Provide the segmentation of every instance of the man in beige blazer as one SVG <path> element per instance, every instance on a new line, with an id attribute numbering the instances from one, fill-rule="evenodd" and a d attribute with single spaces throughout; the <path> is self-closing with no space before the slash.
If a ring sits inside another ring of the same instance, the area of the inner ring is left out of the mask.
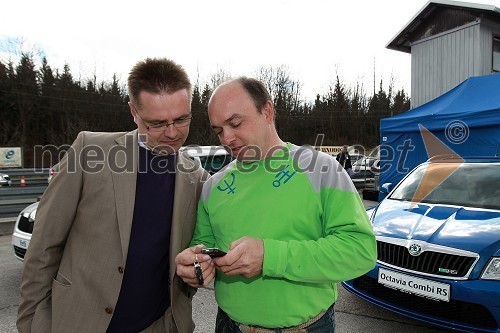
<path id="1" fill-rule="evenodd" d="M 187 247 L 191 239 L 196 219 L 196 208 L 202 185 L 208 174 L 178 149 L 184 144 L 189 131 L 191 87 L 188 76 L 182 67 L 167 59 L 146 59 L 133 66 L 128 79 L 129 107 L 138 129 L 128 133 L 99 133 L 81 132 L 60 163 L 60 171 L 51 182 L 41 199 L 31 240 L 25 259 L 21 288 L 22 301 L 19 307 L 17 326 L 20 333 L 137 332 L 174 332 L 187 333 L 195 330 L 192 318 L 192 298 L 194 291 L 175 274 L 174 257 Z"/>

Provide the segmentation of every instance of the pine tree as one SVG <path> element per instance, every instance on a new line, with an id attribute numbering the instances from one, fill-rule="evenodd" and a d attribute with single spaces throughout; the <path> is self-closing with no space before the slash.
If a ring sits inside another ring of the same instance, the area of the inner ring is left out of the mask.
<path id="1" fill-rule="evenodd" d="M 39 102 L 38 79 L 37 81 L 38 74 L 35 69 L 35 65 L 31 54 L 23 53 L 21 57 L 15 73 L 15 85 L 13 89 L 13 93 L 16 99 L 15 102 L 15 108 L 18 114 L 19 118 L 18 126 L 20 127 L 20 144 L 23 149 L 25 156 L 25 162 L 29 164 L 32 163 L 33 150 L 33 146 L 37 141 L 37 132 L 33 130 L 35 123 L 33 120 Z"/>

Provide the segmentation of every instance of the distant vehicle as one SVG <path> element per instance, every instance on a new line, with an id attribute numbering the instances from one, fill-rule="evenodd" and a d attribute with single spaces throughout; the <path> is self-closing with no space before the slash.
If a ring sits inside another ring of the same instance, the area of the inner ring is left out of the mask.
<path id="1" fill-rule="evenodd" d="M 351 161 L 351 165 L 355 164 L 358 161 L 363 159 L 364 157 L 365 159 L 365 155 L 359 154 L 355 154 L 357 153 L 351 154 L 350 152 L 349 156 L 350 154 Z"/>
<path id="2" fill-rule="evenodd" d="M 21 211 L 16 220 L 12 237 L 12 243 L 15 257 L 20 260 L 23 261 L 27 249 L 30 241 L 33 230 L 35 220 L 36 212 L 39 202 L 35 202 L 27 207 Z"/>
<path id="3" fill-rule="evenodd" d="M 369 155 L 362 160 L 357 162 L 355 166 L 353 166 L 353 177 L 352 179 L 354 184 L 358 183 L 362 185 L 355 186 L 358 188 L 363 188 L 363 199 L 378 201 L 379 193 L 380 165 L 380 146 L 377 146 L 371 151 Z"/>
<path id="4" fill-rule="evenodd" d="M 380 174 L 380 145 L 379 145 L 372 150 L 369 155 L 369 158 L 374 159 L 374 161 L 371 165 L 370 168 L 373 173 L 374 173 L 375 177 L 375 188 L 378 192 L 379 189 L 378 182 Z"/>
<path id="5" fill-rule="evenodd" d="M 381 185 L 381 191 L 389 194 L 375 207 L 367 210 L 377 241 L 378 260 L 374 269 L 360 277 L 343 283 L 348 291 L 371 303 L 405 316 L 451 330 L 465 332 L 500 332 L 500 159 L 490 158 L 486 159 L 472 158 L 464 160 L 453 158 L 431 159 L 412 170 L 391 192 L 392 184 Z M 419 188 L 427 189 L 421 196 Z"/>
<path id="6" fill-rule="evenodd" d="M 11 186 L 12 182 L 8 174 L 0 173 L 0 187 L 5 186 Z"/>
<path id="7" fill-rule="evenodd" d="M 367 187 L 374 188 L 375 178 L 379 172 L 378 165 L 379 161 L 376 157 L 366 156 L 361 159 L 357 160 L 352 166 L 352 173 L 350 176 L 354 184 L 357 189 L 363 189 Z"/>
<path id="8" fill-rule="evenodd" d="M 12 237 L 12 243 L 15 257 L 22 261 L 24 260 L 24 257 L 30 241 L 35 221 L 36 213 L 39 202 L 35 202 L 27 207 L 21 211 L 16 220 Z M 58 163 L 53 166 L 49 169 L 48 183 L 50 183 L 54 176 L 58 173 L 60 168 L 60 164 Z"/>
<path id="9" fill-rule="evenodd" d="M 347 150 L 349 154 L 351 162 L 351 165 L 354 165 L 357 161 L 361 160 L 366 157 L 364 154 L 364 148 L 360 150 L 360 147 L 359 147 L 355 145 L 353 146 L 348 146 Z"/>
<path id="10" fill-rule="evenodd" d="M 353 172 L 359 174 L 363 175 L 366 174 L 371 176 L 372 177 L 378 172 L 378 168 L 377 167 L 378 163 L 378 159 L 376 157 L 366 156 L 361 159 L 357 160 L 352 166 Z"/>
<path id="11" fill-rule="evenodd" d="M 222 146 L 201 146 L 191 145 L 180 148 L 185 152 L 194 160 L 206 170 L 211 174 L 213 174 L 220 170 L 230 162 L 234 159 L 231 156 Z"/>

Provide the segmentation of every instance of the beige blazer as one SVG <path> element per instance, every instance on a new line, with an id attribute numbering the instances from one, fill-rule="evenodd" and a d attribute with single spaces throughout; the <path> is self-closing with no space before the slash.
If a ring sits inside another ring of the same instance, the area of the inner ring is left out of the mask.
<path id="1" fill-rule="evenodd" d="M 105 332 L 108 326 L 120 292 L 127 255 L 134 208 L 138 161 L 138 147 L 137 130 L 127 133 L 99 133 L 81 132 L 62 160 L 60 166 L 60 171 L 51 182 L 40 201 L 33 233 L 25 259 L 21 288 L 22 301 L 19 307 L 17 325 L 20 333 L 34 332 L 49 333 Z M 170 284 L 172 312 L 179 333 L 193 332 L 194 327 L 191 302 L 194 291 L 175 275 L 175 256 L 189 245 L 196 220 L 196 209 L 203 182 L 209 175 L 182 153 L 178 153 L 170 247 L 170 280 L 164 282 Z"/>

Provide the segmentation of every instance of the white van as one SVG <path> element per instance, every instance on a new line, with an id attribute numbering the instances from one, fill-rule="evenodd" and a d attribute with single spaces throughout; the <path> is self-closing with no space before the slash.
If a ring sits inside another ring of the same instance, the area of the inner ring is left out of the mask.
<path id="1" fill-rule="evenodd" d="M 206 146 L 190 145 L 181 148 L 181 152 L 182 151 L 186 152 L 190 157 L 198 163 L 206 170 L 211 174 L 215 173 L 221 169 L 226 165 L 233 159 L 229 153 L 221 146 Z"/>

